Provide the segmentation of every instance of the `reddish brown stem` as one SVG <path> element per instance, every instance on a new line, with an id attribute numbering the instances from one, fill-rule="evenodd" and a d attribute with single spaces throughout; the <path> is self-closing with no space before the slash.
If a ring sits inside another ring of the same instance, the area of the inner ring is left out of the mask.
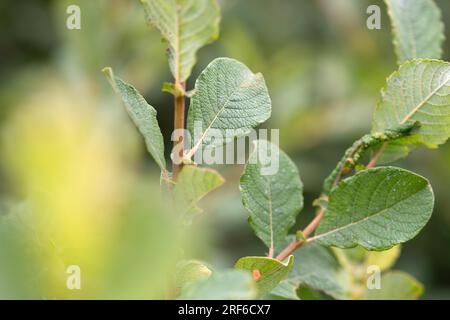
<path id="1" fill-rule="evenodd" d="M 283 250 L 276 258 L 278 260 L 282 261 L 284 260 L 296 250 L 304 244 L 306 243 L 306 240 L 294 240 L 285 248 Z M 322 207 L 321 206 L 316 215 L 316 216 L 308 225 L 303 231 L 304 238 L 305 237 L 307 237 L 316 229 L 324 215 L 325 211 L 326 210 Z"/>

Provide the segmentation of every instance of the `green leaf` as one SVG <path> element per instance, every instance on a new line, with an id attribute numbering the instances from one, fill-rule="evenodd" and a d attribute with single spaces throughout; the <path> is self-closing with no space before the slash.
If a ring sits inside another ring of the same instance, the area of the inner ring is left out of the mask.
<path id="1" fill-rule="evenodd" d="M 193 260 L 184 260 L 177 264 L 175 278 L 175 290 L 177 295 L 182 288 L 192 283 L 201 279 L 206 279 L 211 276 L 212 272 L 205 264 L 199 261 Z"/>
<path id="2" fill-rule="evenodd" d="M 404 144 L 422 144 L 432 148 L 446 142 L 450 135 L 450 63 L 434 60 L 419 59 L 407 62 L 388 78 L 386 88 L 382 90 L 382 99 L 375 110 L 372 131 L 377 132 L 390 128 L 394 128 L 411 121 L 418 121 L 421 125 L 416 134 L 399 140 Z"/>
<path id="3" fill-rule="evenodd" d="M 249 158 L 246 166 L 240 180 L 240 188 L 243 204 L 249 213 L 249 222 L 255 233 L 268 247 L 272 252 L 284 242 L 289 230 L 294 224 L 297 216 L 303 206 L 303 197 L 302 193 L 303 187 L 297 168 L 290 158 L 275 145 L 265 140 L 259 140 L 255 142 L 255 147 Z M 263 163 L 260 154 L 267 155 L 279 155 L 271 158 L 278 162 L 275 167 L 279 169 L 272 175 L 263 175 L 263 168 L 274 163 Z"/>
<path id="4" fill-rule="evenodd" d="M 243 64 L 233 59 L 225 58 L 217 58 L 209 64 L 196 81 L 194 94 L 191 100 L 188 117 L 188 128 L 195 140 L 194 153 L 200 144 L 216 146 L 228 142 L 235 137 L 240 137 L 249 133 L 251 129 L 269 118 L 271 113 L 271 100 L 263 77 L 261 73 L 254 74 Z"/>
<path id="5" fill-rule="evenodd" d="M 293 281 L 289 279 L 286 279 L 282 281 L 270 292 L 270 296 L 272 296 L 276 298 L 280 298 L 290 300 L 299 300 L 299 298 L 297 294 L 298 284 L 296 281 Z"/>
<path id="6" fill-rule="evenodd" d="M 196 205 L 203 197 L 213 190 L 221 186 L 224 182 L 224 180 L 220 174 L 214 170 L 207 168 L 202 168 L 191 165 L 185 165 L 179 174 L 173 191 L 178 211 L 182 215 L 191 215 L 194 213 L 201 211 Z"/>
<path id="7" fill-rule="evenodd" d="M 418 281 L 408 274 L 400 271 L 392 271 L 385 274 L 381 276 L 381 288 L 377 289 L 367 290 L 362 298 L 365 300 L 411 300 L 418 299 L 422 295 L 423 291 L 423 286 Z"/>
<path id="8" fill-rule="evenodd" d="M 141 0 L 149 23 L 154 26 L 161 32 L 162 36 L 168 43 L 168 48 L 169 64 L 173 75 L 177 83 L 185 81 L 190 75 L 193 67 L 196 62 L 196 55 L 198 50 L 202 47 L 216 40 L 219 36 L 220 8 L 216 0 Z"/>
<path id="9" fill-rule="evenodd" d="M 367 268 L 368 266 L 375 265 L 379 267 L 382 272 L 389 269 L 394 265 L 398 258 L 400 254 L 401 250 L 401 246 L 397 245 L 388 250 L 382 251 L 367 251 L 365 257 L 365 267 Z"/>
<path id="10" fill-rule="evenodd" d="M 287 276 L 293 265 L 294 260 L 294 256 L 290 256 L 286 264 L 278 260 L 265 257 L 256 257 L 244 257 L 239 259 L 235 264 L 235 268 L 250 271 L 252 274 L 258 289 L 258 296 L 262 296 L 268 293 L 278 285 Z"/>
<path id="11" fill-rule="evenodd" d="M 321 291 L 332 297 L 339 299 L 345 298 L 346 291 L 344 274 L 338 261 L 330 250 L 322 246 L 315 244 L 309 244 L 302 247 L 294 253 L 296 263 L 294 265 L 289 275 L 288 280 L 297 284 L 297 286 L 306 286 L 312 289 Z"/>
<path id="12" fill-rule="evenodd" d="M 319 226 L 313 239 L 324 245 L 348 248 L 360 245 L 369 250 L 380 250 L 387 249 L 397 244 L 405 242 L 415 237 L 425 225 L 431 216 L 434 203 L 434 196 L 430 184 L 425 178 L 403 169 L 391 167 L 381 167 L 360 172 L 353 176 L 340 182 L 330 194 L 328 208 Z"/>
<path id="13" fill-rule="evenodd" d="M 442 46 L 444 39 L 444 26 L 442 22 L 440 10 L 436 5 L 433 0 L 385 0 L 388 7 L 388 11 L 391 21 L 393 32 L 395 48 L 397 55 L 399 65 L 408 60 L 419 58 L 431 58 L 440 59 L 442 54 Z"/>
<path id="14" fill-rule="evenodd" d="M 120 96 L 124 104 L 129 115 L 144 138 L 146 143 L 147 149 L 163 172 L 163 175 L 167 176 L 166 163 L 164 155 L 164 141 L 158 123 L 156 115 L 156 110 L 151 105 L 150 106 L 134 87 L 126 83 L 119 78 L 115 77 L 111 68 L 104 68 L 103 72 L 106 76 L 114 89 Z"/>
<path id="15" fill-rule="evenodd" d="M 216 272 L 207 279 L 198 281 L 184 288 L 183 289 L 179 299 L 202 300 L 247 300 L 254 299 L 257 294 L 257 289 L 254 281 L 249 273 L 245 271 L 234 269 L 236 270 L 230 270 L 223 272 Z"/>

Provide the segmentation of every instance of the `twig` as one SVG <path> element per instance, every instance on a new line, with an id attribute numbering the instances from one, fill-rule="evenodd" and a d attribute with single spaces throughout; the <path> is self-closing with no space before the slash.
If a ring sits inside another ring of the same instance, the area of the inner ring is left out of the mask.
<path id="1" fill-rule="evenodd" d="M 174 141 L 173 145 L 174 149 L 180 144 L 179 149 L 179 153 L 173 156 L 173 163 L 172 167 L 173 173 L 173 179 L 176 180 L 177 176 L 180 171 L 182 167 L 182 162 L 181 160 L 183 156 L 184 152 L 184 135 L 183 131 L 185 127 L 185 96 L 184 92 L 186 87 L 185 82 L 181 82 L 179 85 L 182 89 L 183 93 L 179 93 L 175 95 L 174 102 L 174 110 L 175 108 L 174 117 L 174 130 L 179 130 L 180 134 L 178 140 Z M 178 83 L 175 83 L 175 87 L 177 87 Z"/>

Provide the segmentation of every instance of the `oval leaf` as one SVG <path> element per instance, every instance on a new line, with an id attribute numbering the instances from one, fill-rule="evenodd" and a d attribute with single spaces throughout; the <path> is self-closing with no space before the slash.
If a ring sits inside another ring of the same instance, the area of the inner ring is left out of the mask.
<path id="1" fill-rule="evenodd" d="M 408 60 L 419 58 L 431 58 L 440 59 L 442 54 L 442 46 L 444 39 L 444 26 L 441 19 L 441 15 L 440 11 L 433 0 L 385 0 L 388 7 L 388 11 L 392 25 L 394 40 L 394 44 L 398 59 L 398 63 L 401 64 Z"/>
<path id="2" fill-rule="evenodd" d="M 361 172 L 339 183 L 329 196 L 329 206 L 319 226 L 313 239 L 324 245 L 345 248 L 353 247 L 359 244 L 368 250 L 383 250 L 407 241 L 415 237 L 419 231 L 423 228 L 431 216 L 434 202 L 434 196 L 429 182 L 424 178 L 406 170 L 392 167 L 381 167 Z"/>
<path id="3" fill-rule="evenodd" d="M 373 131 L 378 132 L 388 129 L 397 127 L 409 121 L 418 121 L 421 125 L 416 134 L 403 140 L 406 144 L 410 142 L 423 144 L 430 147 L 445 143 L 450 136 L 450 63 L 436 60 L 428 60 L 420 59 L 407 62 L 400 67 L 398 71 L 391 75 L 387 81 L 387 87 L 382 90 L 382 99 L 375 110 L 373 124 Z"/>
<path id="4" fill-rule="evenodd" d="M 255 233 L 268 247 L 271 252 L 281 244 L 283 244 L 290 228 L 294 225 L 296 217 L 303 206 L 303 197 L 302 193 L 303 187 L 297 168 L 290 158 L 275 145 L 265 140 L 258 140 L 255 144 L 255 148 L 249 158 L 246 166 L 240 180 L 240 188 L 243 204 L 250 214 L 249 222 Z M 265 166 L 276 165 L 277 171 L 270 175 L 263 175 Z M 261 155 L 270 155 L 278 155 L 270 158 L 274 159 L 272 163 L 266 163 L 261 159 Z"/>
<path id="5" fill-rule="evenodd" d="M 190 75 L 193 67 L 196 62 L 196 54 L 199 49 L 205 45 L 212 42 L 217 39 L 219 34 L 220 8 L 216 0 L 141 0 L 145 10 L 148 22 L 159 30 L 164 38 L 168 43 L 169 64 L 173 75 L 177 83 L 185 81 Z"/>
<path id="6" fill-rule="evenodd" d="M 243 64 L 233 59 L 225 58 L 218 58 L 211 62 L 197 79 L 193 96 L 191 100 L 188 117 L 188 128 L 195 140 L 196 148 L 201 144 L 206 145 L 219 145 L 229 141 L 233 138 L 243 136 L 249 133 L 251 129 L 269 118 L 271 113 L 271 101 L 262 73 L 254 74 Z"/>
<path id="7" fill-rule="evenodd" d="M 292 267 L 294 260 L 294 256 L 290 256 L 286 264 L 278 260 L 265 257 L 244 257 L 238 260 L 235 265 L 235 268 L 249 271 L 252 273 L 258 289 L 258 296 L 262 296 L 268 293 L 273 289 L 284 279 L 285 279 Z"/>

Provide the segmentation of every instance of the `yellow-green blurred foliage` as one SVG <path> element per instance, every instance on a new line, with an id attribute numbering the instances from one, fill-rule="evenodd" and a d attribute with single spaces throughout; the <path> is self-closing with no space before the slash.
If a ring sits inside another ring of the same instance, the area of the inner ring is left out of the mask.
<path id="1" fill-rule="evenodd" d="M 0 2 L 0 258 L 0 298 L 165 298 L 164 283 L 170 280 L 175 259 L 184 257 L 206 260 L 216 267 L 231 267 L 238 258 L 245 255 L 263 255 L 266 249 L 252 234 L 239 196 L 238 183 L 243 166 L 222 166 L 218 168 L 227 180 L 226 184 L 199 205 L 206 211 L 185 235 L 173 222 L 171 209 L 159 190 L 159 174 L 145 150 L 144 143 L 100 71 L 104 66 L 112 66 L 118 76 L 135 86 L 158 111 L 158 119 L 166 141 L 166 157 L 170 148 L 173 108 L 171 96 L 160 91 L 162 81 L 172 81 L 159 33 L 146 25 L 139 1 L 109 0 L 17 0 Z M 305 186 L 305 208 L 298 220 L 301 226 L 312 217 L 311 201 L 318 196 L 322 182 L 349 145 L 363 134 L 370 131 L 371 115 L 386 77 L 396 68 L 388 18 L 382 0 L 220 0 L 223 16 L 219 41 L 201 50 L 188 89 L 193 89 L 193 80 L 214 57 L 227 56 L 241 60 L 253 70 L 264 73 L 273 103 L 272 119 L 265 126 L 280 129 L 281 147 L 296 161 Z M 425 284 L 427 297 L 448 297 L 450 293 L 450 257 L 445 248 L 450 247 L 449 146 L 436 150 L 420 150 L 399 164 L 430 178 L 436 194 L 436 206 L 431 221 L 417 238 L 403 246 L 398 266 L 412 274 Z M 382 9 L 382 30 L 368 30 L 365 25 L 366 9 L 369 4 L 378 4 Z M 66 25 L 66 8 L 71 3 L 81 7 L 82 30 L 67 30 Z M 82 290 L 69 290 L 66 285 L 69 265 L 80 265 Z M 436 0 L 443 13 L 447 37 L 450 37 L 450 3 L 446 0 Z M 448 60 L 450 49 L 448 40 L 444 52 Z"/>

